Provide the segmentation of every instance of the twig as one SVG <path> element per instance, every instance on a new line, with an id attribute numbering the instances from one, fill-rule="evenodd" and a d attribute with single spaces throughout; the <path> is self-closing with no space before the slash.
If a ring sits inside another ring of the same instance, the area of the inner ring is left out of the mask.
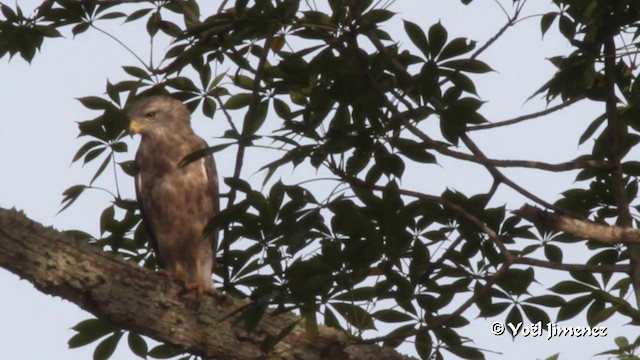
<path id="1" fill-rule="evenodd" d="M 562 209 L 538 197 L 514 182 L 497 169 L 494 165 L 488 164 L 484 164 L 488 172 L 497 180 L 503 183 L 527 198 L 547 208 L 553 209 L 559 212 L 570 214 L 567 210 Z M 483 159 L 487 159 L 486 157 L 476 144 L 470 139 L 466 133 L 460 134 L 460 138 L 476 157 Z"/>
<path id="2" fill-rule="evenodd" d="M 518 5 L 515 12 L 513 16 L 509 17 L 508 13 L 506 11 L 499 2 L 498 4 L 509 18 L 507 23 L 491 38 L 482 46 L 472 54 L 470 58 L 473 59 L 477 58 L 479 55 L 487 49 L 494 43 L 505 33 L 507 29 L 515 24 L 526 1 L 522 1 L 521 5 Z"/>
<path id="3" fill-rule="evenodd" d="M 91 27 L 109 37 L 115 41 L 131 54 L 149 71 L 151 72 L 153 71 L 152 67 L 148 65 L 130 48 L 120 40 L 113 35 L 99 28 L 92 23 L 88 23 Z"/>
<path id="4" fill-rule="evenodd" d="M 578 102 L 579 101 L 584 99 L 586 97 L 577 97 L 569 100 L 560 104 L 541 111 L 516 117 L 511 119 L 501 121 L 493 123 L 483 124 L 468 126 L 466 130 L 470 131 L 483 130 L 493 128 L 512 125 L 526 120 L 533 119 L 550 114 L 554 112 L 565 108 Z"/>
<path id="5" fill-rule="evenodd" d="M 570 264 L 548 261 L 525 257 L 518 257 L 514 262 L 514 264 L 532 265 L 533 266 L 555 270 L 568 271 L 585 271 L 595 273 L 625 273 L 629 271 L 630 266 L 627 264 Z"/>

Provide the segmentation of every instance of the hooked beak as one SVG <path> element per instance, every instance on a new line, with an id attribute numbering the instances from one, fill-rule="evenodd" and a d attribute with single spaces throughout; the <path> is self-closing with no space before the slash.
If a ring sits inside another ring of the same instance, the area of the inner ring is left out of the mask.
<path id="1" fill-rule="evenodd" d="M 129 128 L 131 132 L 136 133 L 140 133 L 146 128 L 150 125 L 145 123 L 136 118 L 130 120 L 130 123 Z"/>

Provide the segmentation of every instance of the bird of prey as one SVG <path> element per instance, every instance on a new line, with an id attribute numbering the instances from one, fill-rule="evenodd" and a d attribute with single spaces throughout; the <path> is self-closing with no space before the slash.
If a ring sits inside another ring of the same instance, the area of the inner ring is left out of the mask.
<path id="1" fill-rule="evenodd" d="M 219 213 L 219 200 L 218 179 L 213 157 L 208 155 L 186 165 L 180 163 L 186 156 L 207 147 L 206 142 L 195 134 L 190 124 L 190 112 L 183 103 L 168 96 L 148 96 L 134 104 L 129 113 L 130 119 L 130 131 L 141 134 L 141 140 L 135 159 L 138 170 L 136 178 L 136 192 L 143 220 L 151 238 L 161 272 L 184 282 L 188 289 L 197 289 L 200 293 L 204 291 L 213 292 L 212 273 L 217 245 L 217 230 L 205 235 L 204 230 L 209 221 Z"/>

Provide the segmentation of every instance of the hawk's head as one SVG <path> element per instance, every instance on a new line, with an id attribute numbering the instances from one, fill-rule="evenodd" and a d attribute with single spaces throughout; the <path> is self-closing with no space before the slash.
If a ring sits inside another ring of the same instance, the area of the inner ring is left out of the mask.
<path id="1" fill-rule="evenodd" d="M 144 133 L 159 130 L 166 131 L 175 128 L 182 128 L 186 125 L 189 126 L 190 113 L 186 106 L 181 102 L 168 96 L 161 95 L 144 98 L 136 103 L 129 112 L 130 121 L 130 130 L 135 133 Z"/>

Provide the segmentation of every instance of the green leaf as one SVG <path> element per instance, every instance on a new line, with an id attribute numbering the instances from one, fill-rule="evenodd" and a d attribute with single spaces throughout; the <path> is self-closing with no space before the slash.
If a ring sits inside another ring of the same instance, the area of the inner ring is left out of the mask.
<path id="1" fill-rule="evenodd" d="M 573 295 L 578 293 L 589 292 L 593 291 L 594 289 L 584 284 L 573 281 L 562 281 L 550 288 L 549 290 L 560 294 Z"/>
<path id="2" fill-rule="evenodd" d="M 372 10 L 364 14 L 361 19 L 362 26 L 369 26 L 384 22 L 388 20 L 396 14 L 386 9 L 372 9 Z"/>
<path id="3" fill-rule="evenodd" d="M 96 19 L 106 20 L 110 19 L 114 19 L 124 17 L 128 16 L 127 15 L 121 12 L 111 12 L 113 13 L 108 13 L 100 16 Z"/>
<path id="4" fill-rule="evenodd" d="M 559 309 L 557 317 L 557 321 L 569 320 L 573 318 L 583 311 L 589 303 L 591 303 L 594 299 L 590 294 L 579 297 L 573 299 L 569 301 Z"/>
<path id="5" fill-rule="evenodd" d="M 429 57 L 429 43 L 425 34 L 419 26 L 412 22 L 404 20 L 404 28 L 413 44 L 427 57 Z"/>
<path id="6" fill-rule="evenodd" d="M 559 307 L 565 304 L 567 302 L 563 298 L 555 295 L 540 295 L 542 296 L 531 297 L 523 301 L 527 303 L 537 304 L 549 307 Z"/>
<path id="7" fill-rule="evenodd" d="M 163 344 L 155 347 L 148 352 L 148 356 L 153 358 L 160 359 L 169 359 L 184 353 L 184 351 L 177 347 L 169 344 Z"/>
<path id="8" fill-rule="evenodd" d="M 551 12 L 544 14 L 541 19 L 541 24 L 540 22 L 542 36 L 544 36 L 556 18 L 559 14 L 556 12 Z"/>
<path id="9" fill-rule="evenodd" d="M 430 27 L 428 34 L 429 48 L 429 52 L 432 59 L 436 58 L 442 49 L 446 42 L 448 35 L 446 30 L 443 25 L 439 22 Z"/>
<path id="10" fill-rule="evenodd" d="M 442 61 L 467 53 L 475 48 L 477 42 L 471 41 L 465 38 L 455 38 L 444 47 L 437 58 L 438 61 Z"/>
<path id="11" fill-rule="evenodd" d="M 473 59 L 461 59 L 457 60 L 452 60 L 439 64 L 440 67 L 453 69 L 454 70 L 473 73 L 485 73 L 494 70 L 485 63 L 481 61 Z"/>
<path id="12" fill-rule="evenodd" d="M 174 23 L 167 21 L 163 20 L 159 22 L 159 27 L 162 32 L 172 37 L 177 38 L 181 37 L 183 35 L 183 31 L 179 26 Z"/>
<path id="13" fill-rule="evenodd" d="M 225 178 L 224 180 L 225 184 L 232 188 L 240 191 L 247 194 L 251 192 L 251 185 L 247 182 L 241 179 L 229 178 Z"/>
<path id="14" fill-rule="evenodd" d="M 148 351 L 148 346 L 144 338 L 138 334 L 133 332 L 129 332 L 128 339 L 128 344 L 133 353 L 141 358 L 146 359 Z"/>
<path id="15" fill-rule="evenodd" d="M 194 84 L 192 80 L 186 77 L 178 76 L 179 77 L 172 78 L 166 81 L 165 84 L 178 90 L 190 92 L 199 92 L 198 87 Z"/>
<path id="16" fill-rule="evenodd" d="M 84 32 L 88 30 L 90 26 L 90 23 L 84 23 L 84 22 L 74 26 L 72 29 L 72 33 L 74 36 Z"/>
<path id="17" fill-rule="evenodd" d="M 508 270 L 506 275 L 499 280 L 498 283 L 503 288 L 508 291 L 512 294 L 518 295 L 526 293 L 529 286 L 534 280 L 534 271 L 532 267 L 525 269 L 518 269 L 512 268 Z"/>
<path id="18" fill-rule="evenodd" d="M 112 108 L 114 106 L 107 100 L 103 99 L 99 97 L 92 96 L 88 96 L 88 97 L 77 98 L 77 100 L 81 102 L 84 107 L 94 110 L 105 110 L 109 108 Z"/>
<path id="19" fill-rule="evenodd" d="M 96 147 L 99 146 L 103 145 L 103 143 L 99 141 L 90 141 L 86 143 L 77 151 L 72 160 L 72 162 L 76 162 L 78 160 L 83 156 L 90 150 L 91 150 Z"/>
<path id="20" fill-rule="evenodd" d="M 375 329 L 374 323 L 372 318 L 370 314 L 362 308 L 356 305 L 348 303 L 339 303 L 333 302 L 329 304 L 344 318 L 353 326 L 360 330 Z"/>
<path id="21" fill-rule="evenodd" d="M 213 117 L 217 108 L 217 104 L 216 104 L 215 100 L 209 97 L 205 97 L 203 102 L 203 106 L 202 110 L 204 115 L 208 117 Z"/>
<path id="22" fill-rule="evenodd" d="M 550 323 L 550 319 L 548 314 L 540 308 L 525 304 L 521 304 L 522 309 L 527 318 L 533 323 L 536 323 L 540 321 L 544 324 Z"/>
<path id="23" fill-rule="evenodd" d="M 147 21 L 146 28 L 148 33 L 152 38 L 158 32 L 160 23 L 162 20 L 161 14 L 158 8 L 152 15 L 151 15 Z"/>
<path id="24" fill-rule="evenodd" d="M 133 66 L 122 66 L 123 70 L 128 74 L 134 77 L 143 79 L 147 80 L 151 80 L 151 77 L 147 71 L 141 68 Z"/>
<path id="25" fill-rule="evenodd" d="M 129 22 L 134 21 L 146 15 L 154 9 L 148 8 L 150 9 L 143 9 L 137 10 L 128 15 L 124 22 Z"/>
<path id="26" fill-rule="evenodd" d="M 399 345 L 404 341 L 406 337 L 411 336 L 407 333 L 413 332 L 415 328 L 415 324 L 408 324 L 410 325 L 405 325 L 398 328 L 389 333 L 386 340 L 383 343 L 385 347 L 395 348 Z M 425 333 L 428 337 L 428 332 L 419 332 L 418 334 L 423 334 Z M 421 345 L 421 349 L 427 350 L 428 346 L 422 347 Z M 421 344 L 429 344 L 426 342 L 421 342 Z M 425 338 L 424 341 L 428 341 Z M 419 335 L 424 336 L 426 335 Z"/>
<path id="27" fill-rule="evenodd" d="M 574 23 L 571 19 L 571 18 L 565 15 L 561 15 L 560 18 L 559 25 L 560 31 L 568 40 L 572 40 L 575 35 L 576 27 Z"/>
<path id="28" fill-rule="evenodd" d="M 563 255 L 562 250 L 557 246 L 550 244 L 546 244 L 544 247 L 544 253 L 548 260 L 559 263 L 562 263 Z"/>
<path id="29" fill-rule="evenodd" d="M 96 179 L 103 173 L 106 168 L 110 163 L 112 158 L 111 156 L 107 156 L 96 171 L 89 183 L 90 187 Z M 105 149 L 100 149 L 103 150 Z"/>
<path id="30" fill-rule="evenodd" d="M 391 309 L 384 309 L 376 312 L 371 315 L 378 320 L 389 323 L 404 322 L 411 321 L 415 318 L 406 313 Z"/>
<path id="31" fill-rule="evenodd" d="M 622 170 L 624 174 L 637 177 L 640 177 L 640 162 L 636 161 L 627 161 L 622 164 Z"/>
<path id="32" fill-rule="evenodd" d="M 238 109 L 245 107 L 249 105 L 251 101 L 252 95 L 251 93 L 240 93 L 232 96 L 228 99 L 224 105 L 224 108 L 229 110 Z"/>
<path id="33" fill-rule="evenodd" d="M 122 331 L 117 331 L 117 332 L 103 340 L 95 349 L 93 355 L 93 360 L 104 360 L 109 359 L 115 350 L 122 336 Z"/>
<path id="34" fill-rule="evenodd" d="M 113 205 L 108 207 L 102 212 L 100 219 L 100 233 L 103 234 L 113 227 L 115 223 L 115 209 Z"/>
<path id="35" fill-rule="evenodd" d="M 262 100 L 256 107 L 251 109 L 247 113 L 245 117 L 242 133 L 245 136 L 253 135 L 261 128 L 265 121 L 269 106 L 269 100 Z"/>
<path id="36" fill-rule="evenodd" d="M 84 190 L 88 188 L 87 186 L 83 185 L 75 185 L 66 189 L 63 193 L 63 199 L 61 204 L 64 204 L 62 208 L 58 213 L 62 212 L 64 210 L 74 203 Z"/>
<path id="37" fill-rule="evenodd" d="M 579 141 L 579 145 L 583 144 L 585 141 L 592 137 L 595 132 L 604 122 L 607 118 L 606 113 L 604 113 L 593 120 L 581 136 L 580 135 Z"/>
<path id="38" fill-rule="evenodd" d="M 5 17 L 9 22 L 15 22 L 20 19 L 19 18 L 13 10 L 8 6 L 4 4 L 0 3 L 0 9 Z"/>
<path id="39" fill-rule="evenodd" d="M 432 346 L 433 346 L 431 337 L 428 331 L 419 331 L 415 339 L 415 347 L 417 352 L 422 359 L 431 359 Z"/>
<path id="40" fill-rule="evenodd" d="M 71 328 L 77 332 L 68 342 L 69 348 L 75 348 L 83 346 L 95 341 L 107 335 L 115 332 L 118 328 L 105 321 L 97 319 L 89 319 L 81 322 Z"/>
<path id="41" fill-rule="evenodd" d="M 611 306 L 607 307 L 603 306 L 599 307 L 594 307 L 595 301 L 588 311 L 587 317 L 589 326 L 595 326 L 602 323 L 607 320 L 617 312 L 618 308 L 615 306 Z"/>
<path id="42" fill-rule="evenodd" d="M 628 339 L 625 337 L 617 337 L 614 339 L 614 343 L 620 348 L 626 348 L 630 346 Z"/>

